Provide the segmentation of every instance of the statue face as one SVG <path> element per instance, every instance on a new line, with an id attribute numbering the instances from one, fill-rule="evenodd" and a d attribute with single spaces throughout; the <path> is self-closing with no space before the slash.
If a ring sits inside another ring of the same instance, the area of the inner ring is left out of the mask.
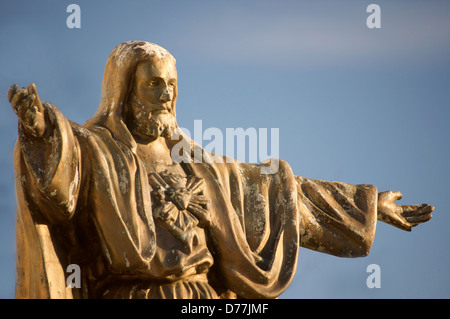
<path id="1" fill-rule="evenodd" d="M 129 107 L 132 115 L 132 124 L 134 132 L 144 136 L 159 137 L 157 136 L 169 137 L 175 126 L 176 122 L 172 112 L 172 102 L 175 96 L 177 81 L 177 74 L 175 65 L 170 59 L 155 59 L 154 61 L 142 62 L 137 66 L 135 76 L 132 95 L 130 101 Z"/>
<path id="2" fill-rule="evenodd" d="M 139 105 L 143 106 L 147 112 L 153 112 L 162 113 L 171 111 L 172 103 L 177 82 L 177 74 L 175 66 L 169 59 L 158 59 L 154 61 L 144 62 L 139 64 L 136 69 L 134 87 L 135 102 Z"/>

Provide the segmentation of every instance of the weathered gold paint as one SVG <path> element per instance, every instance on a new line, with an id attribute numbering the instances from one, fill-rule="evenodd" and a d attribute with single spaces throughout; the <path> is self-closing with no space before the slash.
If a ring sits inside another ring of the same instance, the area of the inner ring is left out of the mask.
<path id="1" fill-rule="evenodd" d="M 41 102 L 34 84 L 22 89 L 13 84 L 7 96 L 19 120 L 19 134 L 14 157 L 16 174 L 17 212 L 17 259 L 16 298 L 235 298 L 276 298 L 288 287 L 295 273 L 299 246 L 343 257 L 365 256 L 369 253 L 378 219 L 405 230 L 430 219 L 433 207 L 426 204 L 399 206 L 393 203 L 402 196 L 399 192 L 378 192 L 375 186 L 313 180 L 294 175 L 289 165 L 280 159 L 278 172 L 271 174 L 261 174 L 261 167 L 269 163 L 257 165 L 237 162 L 207 160 L 211 154 L 203 153 L 203 163 L 173 163 L 170 151 L 175 143 L 169 137 L 176 126 L 177 74 L 175 60 L 169 52 L 157 45 L 140 41 L 128 41 L 114 48 L 107 62 L 103 82 L 101 103 L 95 116 L 82 126 L 70 121 L 53 105 Z M 65 270 L 70 263 L 81 266 L 82 284 L 80 289 L 66 287 Z M 151 121 L 161 123 L 165 125 L 149 125 Z M 194 149 L 200 147 L 189 140 Z"/>

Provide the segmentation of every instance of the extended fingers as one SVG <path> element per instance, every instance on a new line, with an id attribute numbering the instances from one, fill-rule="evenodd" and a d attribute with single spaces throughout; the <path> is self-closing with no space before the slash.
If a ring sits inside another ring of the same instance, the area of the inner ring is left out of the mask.
<path id="1" fill-rule="evenodd" d="M 34 83 L 30 83 L 27 87 L 28 92 L 31 94 L 35 94 L 37 91 L 36 87 Z"/>
<path id="2" fill-rule="evenodd" d="M 402 215 L 405 217 L 406 221 L 412 225 L 413 227 L 418 225 L 418 224 L 426 222 L 432 218 L 431 214 L 434 209 L 434 207 L 430 205 L 426 204 L 421 204 L 423 205 L 415 205 L 405 206 L 405 209 Z"/>
<path id="3" fill-rule="evenodd" d="M 23 102 L 27 99 L 29 95 L 27 89 L 25 88 L 23 88 L 19 90 L 14 94 L 13 95 L 10 102 L 17 114 L 20 110 L 21 105 L 22 107 Z"/>
<path id="4" fill-rule="evenodd" d="M 11 103 L 13 97 L 17 94 L 18 88 L 19 87 L 15 84 L 14 84 L 9 88 L 7 97 L 9 102 Z"/>
<path id="5" fill-rule="evenodd" d="M 28 85 L 27 89 L 32 98 L 32 101 L 30 101 L 34 104 L 29 104 L 35 106 L 35 110 L 41 112 L 43 111 L 43 108 L 38 94 L 37 91 L 36 85 L 33 83 L 32 83 Z"/>
<path id="6" fill-rule="evenodd" d="M 425 214 L 430 214 L 434 209 L 434 207 L 430 205 L 426 204 L 423 204 L 419 205 L 403 205 L 399 207 L 401 207 L 403 211 L 402 215 L 405 217 L 418 216 Z"/>
<path id="7" fill-rule="evenodd" d="M 406 218 L 407 222 L 411 224 L 413 227 L 419 225 L 417 224 L 423 223 L 431 219 L 432 217 L 432 215 L 430 214 L 425 214 L 425 215 L 409 217 Z"/>

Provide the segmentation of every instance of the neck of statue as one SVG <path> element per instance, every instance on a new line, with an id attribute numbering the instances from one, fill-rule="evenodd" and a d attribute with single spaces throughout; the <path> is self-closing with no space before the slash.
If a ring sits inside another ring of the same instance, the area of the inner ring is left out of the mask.
<path id="1" fill-rule="evenodd" d="M 140 157 L 146 161 L 151 161 L 164 162 L 168 164 L 172 164 L 173 162 L 171 156 L 171 150 L 168 143 L 166 138 L 162 137 L 158 137 L 146 143 L 136 138 L 137 146 L 137 152 Z"/>

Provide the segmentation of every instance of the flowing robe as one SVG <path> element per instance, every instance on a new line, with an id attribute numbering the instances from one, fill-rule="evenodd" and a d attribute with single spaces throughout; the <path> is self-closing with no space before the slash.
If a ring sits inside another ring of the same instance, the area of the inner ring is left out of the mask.
<path id="1" fill-rule="evenodd" d="M 99 283 L 109 276 L 151 281 L 156 280 L 153 260 L 161 253 L 152 208 L 151 187 L 148 180 L 149 173 L 135 151 L 135 144 L 122 137 L 131 135 L 122 121 L 82 126 L 67 120 L 54 106 L 47 104 L 48 117 L 54 129 L 45 146 L 20 134 L 15 151 L 17 208 L 17 255 L 16 298 L 76 298 L 99 297 Z M 295 275 L 299 246 L 339 256 L 354 257 L 367 255 L 374 237 L 376 221 L 377 191 L 374 186 L 321 181 L 295 176 L 287 163 L 282 160 L 275 174 L 261 174 L 261 165 L 241 163 L 204 163 L 182 163 L 185 171 L 206 181 L 205 195 L 210 201 L 211 224 L 204 230 L 208 248 L 212 255 L 207 274 L 210 286 L 222 297 L 233 295 L 245 298 L 276 298 L 286 289 Z M 69 264 L 81 265 L 82 281 L 81 289 L 70 288 L 66 286 L 67 268 Z M 196 286 L 165 294 L 169 298 L 203 296 L 191 292 L 201 286 Z M 190 281 L 181 272 L 174 281 L 182 284 Z"/>

